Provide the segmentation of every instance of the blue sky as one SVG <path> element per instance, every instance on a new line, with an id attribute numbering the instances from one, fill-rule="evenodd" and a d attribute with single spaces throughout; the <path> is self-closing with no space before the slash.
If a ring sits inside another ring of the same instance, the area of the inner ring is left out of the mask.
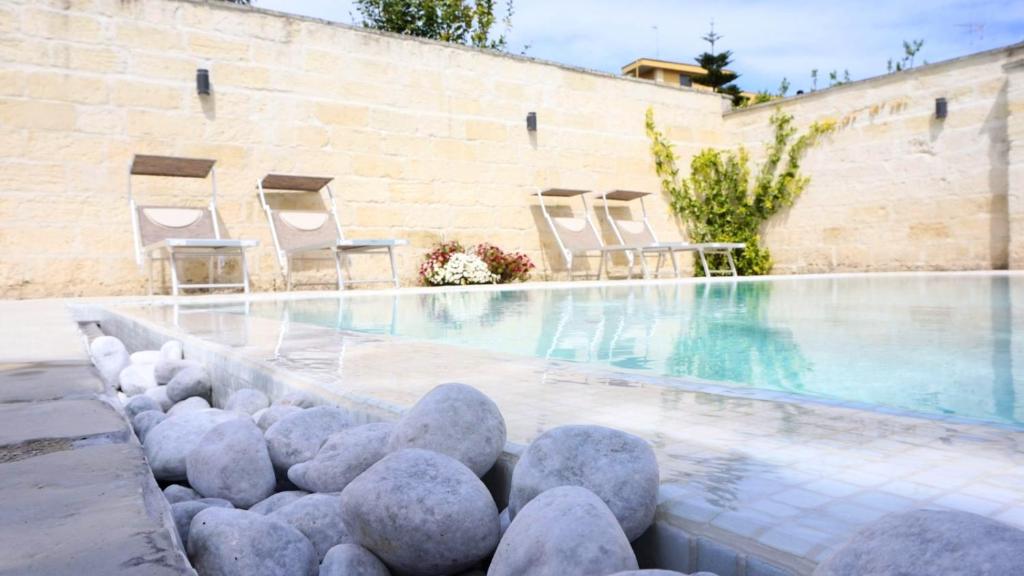
<path id="1" fill-rule="evenodd" d="M 1024 41 L 1024 0 L 892 0 L 885 2 L 798 0 L 769 2 L 754 0 L 703 2 L 657 0 L 516 0 L 512 31 L 508 33 L 510 51 L 572 65 L 617 73 L 621 66 L 641 56 L 690 62 L 708 46 L 701 39 L 712 19 L 723 38 L 718 46 L 734 51 L 734 69 L 742 74 L 740 82 L 744 89 L 775 91 L 784 76 L 791 80 L 791 91 L 810 88 L 810 70 L 819 68 L 819 87 L 827 82 L 828 71 L 848 69 L 854 80 L 885 73 L 887 59 L 902 57 L 904 39 L 924 39 L 925 43 L 917 59 L 933 62 Z M 359 22 L 351 0 L 254 0 L 255 6 L 349 23 Z"/>

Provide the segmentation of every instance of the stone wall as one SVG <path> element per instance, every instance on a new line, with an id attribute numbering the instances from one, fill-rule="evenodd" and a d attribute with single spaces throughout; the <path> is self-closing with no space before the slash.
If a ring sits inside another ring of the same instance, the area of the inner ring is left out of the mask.
<path id="1" fill-rule="evenodd" d="M 838 271 L 1000 269 L 1008 267 L 1011 239 L 1008 207 L 1011 125 L 1008 119 L 1013 102 L 1019 111 L 1022 93 L 1012 94 L 1005 65 L 1024 57 L 1024 47 L 1017 46 L 863 81 L 782 101 L 781 110 L 793 115 L 802 129 L 815 120 L 836 120 L 837 132 L 807 154 L 802 167 L 812 182 L 793 207 L 769 222 L 764 237 L 776 260 L 775 273 Z M 778 106 L 771 104 L 725 114 L 725 128 L 732 142 L 748 147 L 755 159 L 763 155 L 763 144 L 770 135 L 769 117 Z M 942 97 L 948 101 L 948 118 L 935 118 L 935 99 Z M 1023 180 L 1012 188 L 1019 195 Z"/>
<path id="2" fill-rule="evenodd" d="M 1007 76 L 1006 98 L 1008 111 L 1007 124 L 1008 150 L 1007 183 L 1007 215 L 1009 239 L 1009 252 L 1008 256 L 1010 269 L 1024 269 L 1024 55 L 1017 53 L 1015 58 L 1010 58 L 1004 66 Z"/>
<path id="3" fill-rule="evenodd" d="M 698 148 L 743 143 L 758 150 L 772 107 L 723 114 L 726 102 L 716 95 L 511 56 L 200 0 L 9 0 L 0 5 L 0 297 L 143 294 L 146 279 L 133 260 L 126 171 L 134 153 L 217 158 L 220 214 L 229 236 L 262 241 L 249 259 L 255 290 L 282 288 L 267 224 L 255 194 L 255 180 L 269 172 L 331 175 L 348 237 L 401 237 L 412 243 L 398 253 L 403 283 L 412 285 L 422 253 L 438 240 L 490 241 L 508 249 L 526 251 L 538 264 L 538 277 L 564 276 L 563 265 L 531 193 L 544 187 L 658 189 L 643 127 L 644 112 L 650 105 L 685 163 Z M 810 154 L 805 166 L 815 181 L 794 209 L 771 224 L 767 234 L 781 273 L 828 270 L 1005 268 L 1009 230 L 1024 224 L 1009 217 L 1007 206 L 1020 207 L 1020 151 L 1010 146 L 1008 114 L 1022 98 L 1003 67 L 1015 54 L 1009 49 L 798 98 L 783 104 L 803 125 L 819 117 L 836 117 L 846 124 L 834 138 Z M 132 185 L 140 200 L 151 203 L 204 203 L 205 183 L 138 178 Z M 686 237 L 659 195 L 648 207 L 657 231 L 665 239 Z M 929 119 L 933 99 L 940 94 L 950 99 L 950 118 L 940 124 Z M 214 94 L 200 98 L 195 91 L 195 69 L 209 68 Z M 381 275 L 386 258 L 354 260 L 356 274 Z M 320 202 L 279 194 L 272 201 L 279 206 L 311 206 Z M 539 131 L 526 131 L 525 116 L 537 112 Z"/>
<path id="4" fill-rule="evenodd" d="M 268 226 L 255 192 L 255 181 L 268 172 L 331 175 L 348 237 L 400 237 L 412 243 L 398 253 L 403 283 L 413 283 L 421 254 L 440 238 L 494 242 L 504 248 L 527 251 L 545 275 L 562 265 L 529 193 L 539 188 L 656 188 L 642 122 L 649 103 L 663 110 L 684 153 L 702 144 L 722 142 L 721 97 L 439 43 L 388 35 L 213 2 L 150 0 L 25 0 L 0 4 L 0 297 L 144 293 L 145 277 L 133 261 L 126 172 L 134 153 L 217 158 L 220 211 L 225 228 L 232 237 L 260 239 L 262 245 L 249 260 L 256 290 L 282 288 Z M 142 202 L 203 202 L 209 184 L 137 178 L 132 187 Z M 653 208 L 656 224 L 667 238 L 680 235 L 663 204 Z M 195 69 L 209 68 L 214 94 L 200 99 L 195 90 Z M 365 259 L 372 275 L 380 276 L 387 258 Z M 528 111 L 536 111 L 540 129 L 531 134 L 524 123 Z M 279 195 L 274 202 L 296 203 Z"/>

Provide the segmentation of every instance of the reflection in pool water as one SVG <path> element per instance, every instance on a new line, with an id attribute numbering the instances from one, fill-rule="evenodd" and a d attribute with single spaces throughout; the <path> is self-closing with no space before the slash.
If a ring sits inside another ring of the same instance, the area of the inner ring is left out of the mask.
<path id="1" fill-rule="evenodd" d="M 722 283 L 587 286 L 582 288 L 448 292 L 320 298 L 252 304 L 251 313 L 340 329 L 380 333 L 513 354 L 590 363 L 657 376 L 698 378 L 712 382 L 874 404 L 934 414 L 950 414 L 1005 423 L 1024 424 L 1024 382 L 1019 365 L 1024 363 L 1024 343 L 1013 337 L 1024 325 L 1024 277 L 1011 275 L 973 276 L 901 276 L 897 275 Z"/>

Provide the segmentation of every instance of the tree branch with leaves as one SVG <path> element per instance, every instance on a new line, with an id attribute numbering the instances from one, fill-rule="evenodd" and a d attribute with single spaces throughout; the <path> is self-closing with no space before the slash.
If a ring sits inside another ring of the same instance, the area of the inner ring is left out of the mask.
<path id="1" fill-rule="evenodd" d="M 511 19 L 514 11 L 512 0 L 506 0 L 504 15 L 496 12 L 497 0 L 356 0 L 356 8 L 362 18 L 361 24 L 368 28 L 503 51 L 507 45 L 506 35 L 511 26 Z M 504 32 L 494 37 L 493 29 L 499 20 L 504 24 Z"/>

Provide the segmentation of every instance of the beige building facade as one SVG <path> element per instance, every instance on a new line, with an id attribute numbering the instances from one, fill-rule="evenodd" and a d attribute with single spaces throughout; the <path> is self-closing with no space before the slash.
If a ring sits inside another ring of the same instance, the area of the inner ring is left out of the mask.
<path id="1" fill-rule="evenodd" d="M 744 145 L 757 155 L 763 145 L 774 103 L 736 112 L 718 95 L 567 67 L 525 58 L 381 33 L 220 3 L 185 0 L 10 0 L 0 4 L 0 298 L 145 293 L 146 278 L 133 259 L 126 173 L 134 153 L 216 158 L 221 220 L 229 236 L 262 241 L 249 258 L 255 290 L 274 290 L 283 287 L 254 183 L 269 172 L 332 176 L 345 232 L 353 238 L 396 237 L 411 241 L 398 255 L 402 283 L 413 284 L 422 254 L 439 240 L 486 241 L 531 255 L 542 278 L 565 274 L 532 193 L 547 187 L 659 190 L 643 125 L 645 110 L 651 106 L 685 165 L 699 148 Z M 802 125 L 828 118 L 839 122 L 838 132 L 809 153 L 804 165 L 812 184 L 791 210 L 772 221 L 764 231 L 780 274 L 837 270 L 983 269 L 1024 267 L 1024 119 L 1024 48 L 1016 46 L 786 100 L 780 105 Z M 133 180 L 133 194 L 153 203 L 204 203 L 205 183 Z M 686 237 L 660 195 L 648 208 L 661 238 Z M 354 272 L 380 275 L 387 263 L 370 259 L 354 262 Z M 198 96 L 194 77 L 200 68 L 209 70 L 212 94 Z M 946 97 L 950 114 L 942 122 L 934 118 L 934 99 Z M 527 113 L 536 112 L 537 131 L 526 130 Z M 309 200 L 281 197 L 282 205 L 306 205 Z"/>

